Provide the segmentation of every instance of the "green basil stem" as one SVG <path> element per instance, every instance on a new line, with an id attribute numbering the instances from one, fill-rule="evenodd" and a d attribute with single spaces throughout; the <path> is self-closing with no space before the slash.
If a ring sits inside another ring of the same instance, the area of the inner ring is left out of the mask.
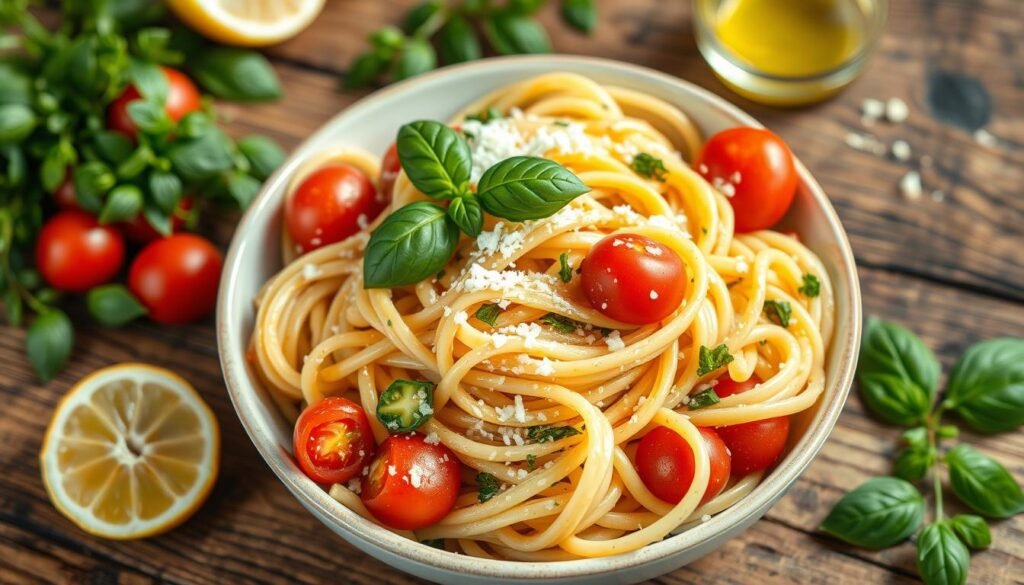
<path id="1" fill-rule="evenodd" d="M 0 268 L 3 272 L 7 285 L 15 289 L 29 307 L 37 314 L 42 314 L 49 309 L 20 284 L 10 265 L 10 253 L 13 246 L 13 221 L 7 209 L 0 209 Z"/>
<path id="2" fill-rule="evenodd" d="M 940 453 L 941 439 L 938 433 L 938 429 L 941 424 L 941 419 L 944 409 L 943 401 L 937 401 L 931 414 L 926 418 L 926 423 L 930 445 L 935 455 L 931 464 L 931 473 L 933 481 L 933 487 L 935 502 L 935 522 L 941 522 L 944 517 L 944 509 L 943 494 L 940 469 L 941 461 Z"/>

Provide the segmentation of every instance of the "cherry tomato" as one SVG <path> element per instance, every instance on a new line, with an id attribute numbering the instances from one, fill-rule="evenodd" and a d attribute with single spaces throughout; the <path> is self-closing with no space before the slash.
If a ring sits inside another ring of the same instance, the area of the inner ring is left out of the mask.
<path id="1" fill-rule="evenodd" d="M 200 94 L 192 80 L 183 73 L 170 67 L 160 67 L 168 81 L 168 92 L 164 107 L 165 112 L 172 120 L 177 121 L 189 113 L 197 111 L 201 109 Z M 137 135 L 137 127 L 128 112 L 128 104 L 142 98 L 135 86 L 129 86 L 110 104 L 107 114 L 107 127 L 111 130 L 121 132 L 134 140 Z"/>
<path id="2" fill-rule="evenodd" d="M 377 197 L 376 189 L 364 173 L 353 166 L 345 163 L 335 163 L 321 168 L 306 177 L 286 202 L 285 209 L 286 224 L 293 241 L 306 252 L 328 244 L 341 241 L 356 233 L 376 217 L 387 205 Z"/>
<path id="3" fill-rule="evenodd" d="M 610 318 L 627 323 L 636 324 L 654 323 L 668 316 L 680 305 L 685 292 L 683 263 L 679 256 L 668 247 L 650 238 L 634 234 L 620 234 L 606 237 L 595 244 L 581 264 L 581 279 L 583 290 L 591 305 Z"/>
<path id="4" fill-rule="evenodd" d="M 753 375 L 745 381 L 739 382 L 733 380 L 727 373 L 719 377 L 713 389 L 717 395 L 721 398 L 748 391 L 761 383 L 761 379 L 755 375 Z"/>
<path id="5" fill-rule="evenodd" d="M 779 459 L 785 446 L 789 431 L 789 417 L 779 417 L 734 425 L 717 427 L 717 432 L 729 449 L 732 456 L 732 473 L 738 477 L 773 466 Z"/>
<path id="6" fill-rule="evenodd" d="M 381 169 L 381 173 L 379 181 L 379 196 L 384 198 L 386 201 L 390 201 L 393 196 L 394 185 L 401 170 L 400 162 L 397 151 L 397 146 L 394 142 L 387 151 L 382 160 Z"/>
<path id="7" fill-rule="evenodd" d="M 343 483 L 358 476 L 373 454 L 375 445 L 369 421 L 365 412 L 356 402 L 340 397 L 328 397 L 306 408 L 295 423 L 293 438 L 295 456 L 301 470 L 311 479 L 321 484 Z"/>
<path id="8" fill-rule="evenodd" d="M 371 464 L 368 474 L 362 478 L 361 499 L 371 513 L 379 520 L 392 528 L 410 530 L 420 529 L 438 522 L 452 510 L 459 494 L 460 483 L 460 463 L 450 449 L 440 443 L 429 444 L 420 433 L 389 436 L 380 446 L 377 456 Z"/>
<path id="9" fill-rule="evenodd" d="M 54 200 L 58 207 L 63 210 L 71 210 L 80 209 L 77 199 L 77 195 L 75 189 L 72 176 L 69 171 L 64 180 L 53 193 Z"/>
<path id="10" fill-rule="evenodd" d="M 178 234 L 152 242 L 140 251 L 131 266 L 128 280 L 129 288 L 148 310 L 150 318 L 159 323 L 175 324 L 194 321 L 208 314 L 214 308 L 222 263 L 222 257 L 218 249 L 206 239 L 193 234 Z"/>
<path id="11" fill-rule="evenodd" d="M 717 181 L 735 192 L 729 199 L 735 213 L 735 227 L 737 232 L 747 232 L 770 228 L 782 218 L 792 203 L 798 182 L 793 155 L 783 140 L 768 130 L 756 128 L 733 128 L 715 134 L 705 143 L 697 162 L 697 168 L 701 175 L 714 185 Z"/>
<path id="12" fill-rule="evenodd" d="M 635 458 L 638 474 L 647 488 L 660 499 L 675 504 L 683 499 L 691 487 L 695 473 L 695 463 L 693 451 L 688 443 L 676 432 L 666 427 L 657 427 L 642 438 L 637 449 Z M 719 494 L 725 486 L 730 474 L 730 455 L 718 434 L 712 428 L 698 428 L 708 450 L 710 469 L 709 485 L 700 503 L 707 502 Z"/>
<path id="13" fill-rule="evenodd" d="M 123 237 L 112 227 L 102 225 L 92 216 L 82 211 L 68 210 L 57 213 L 44 225 L 37 238 L 35 255 L 36 265 L 46 282 L 56 289 L 72 292 L 82 292 L 108 281 L 116 275 L 124 260 L 125 248 Z"/>
<path id="14" fill-rule="evenodd" d="M 137 244 L 146 244 L 165 237 L 153 227 L 141 212 L 132 220 L 118 224 L 122 232 L 128 240 Z M 171 218 L 171 226 L 172 234 L 181 231 L 185 224 L 185 218 L 192 209 L 193 201 L 189 196 L 180 200 L 176 209 Z"/>

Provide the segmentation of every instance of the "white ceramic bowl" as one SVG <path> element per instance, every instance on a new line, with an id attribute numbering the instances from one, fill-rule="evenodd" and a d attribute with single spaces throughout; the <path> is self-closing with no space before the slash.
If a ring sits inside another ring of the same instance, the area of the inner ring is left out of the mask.
<path id="1" fill-rule="evenodd" d="M 217 329 L 220 358 L 228 390 L 241 422 L 269 466 L 294 496 L 329 528 L 361 550 L 401 570 L 442 583 L 504 583 L 524 581 L 558 583 L 632 583 L 664 574 L 710 552 L 758 520 L 786 491 L 822 447 L 841 412 L 853 378 L 860 335 L 861 307 L 854 259 L 840 221 L 825 194 L 803 166 L 799 165 L 801 187 L 785 222 L 821 258 L 834 284 L 837 306 L 837 324 L 826 364 L 827 382 L 823 397 L 795 426 L 800 438 L 775 470 L 746 498 L 707 522 L 631 553 L 603 558 L 551 563 L 531 563 L 483 560 L 441 551 L 400 537 L 365 520 L 337 502 L 301 472 L 290 457 L 292 430 L 279 414 L 244 357 L 254 320 L 253 299 L 261 285 L 281 268 L 279 245 L 282 201 L 288 179 L 303 160 L 332 145 L 356 145 L 373 152 L 384 152 L 402 124 L 418 118 L 447 119 L 468 102 L 507 84 L 547 72 L 564 71 L 585 75 L 599 82 L 625 86 L 654 95 L 683 109 L 707 135 L 731 126 L 761 126 L 755 120 L 722 99 L 685 81 L 648 69 L 613 61 L 560 56 L 498 58 L 448 68 L 378 91 L 334 117 L 302 144 L 268 181 L 239 224 L 227 257 L 217 307 Z"/>

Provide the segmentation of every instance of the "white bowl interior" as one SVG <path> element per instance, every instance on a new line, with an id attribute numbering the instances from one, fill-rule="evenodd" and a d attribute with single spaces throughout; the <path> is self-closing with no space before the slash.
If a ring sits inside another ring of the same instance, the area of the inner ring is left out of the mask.
<path id="1" fill-rule="evenodd" d="M 837 420 L 852 381 L 861 324 L 859 289 L 851 251 L 835 211 L 807 170 L 800 166 L 802 183 L 795 202 L 784 222 L 821 258 L 834 283 L 837 306 L 837 323 L 826 365 L 827 383 L 824 395 L 804 422 L 807 428 L 780 465 L 746 499 L 703 524 L 632 553 L 606 558 L 554 563 L 526 563 L 472 559 L 416 544 L 366 521 L 337 502 L 301 473 L 290 458 L 292 429 L 280 415 L 244 358 L 254 319 L 253 299 L 261 285 L 280 269 L 280 209 L 288 178 L 302 162 L 325 148 L 341 145 L 357 146 L 372 152 L 384 152 L 402 124 L 417 119 L 447 119 L 467 103 L 493 90 L 545 72 L 564 71 L 582 74 L 602 83 L 619 85 L 642 91 L 676 105 L 696 121 L 705 136 L 736 125 L 760 126 L 755 120 L 711 93 L 672 77 L 643 68 L 605 60 L 561 56 L 504 58 L 447 68 L 383 90 L 346 109 L 300 146 L 270 180 L 240 222 L 229 252 L 220 290 L 217 319 L 219 350 L 229 392 L 242 423 L 268 464 L 299 501 L 346 541 L 402 570 L 440 582 L 503 582 L 536 579 L 552 582 L 633 582 L 656 576 L 704 555 L 754 522 L 778 499 L 817 453 Z"/>

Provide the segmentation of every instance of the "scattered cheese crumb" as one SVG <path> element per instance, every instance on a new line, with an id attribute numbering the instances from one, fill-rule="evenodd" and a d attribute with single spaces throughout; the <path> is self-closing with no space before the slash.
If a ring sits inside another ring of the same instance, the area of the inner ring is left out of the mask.
<path id="1" fill-rule="evenodd" d="M 879 118 L 886 112 L 886 104 L 877 99 L 871 98 L 867 98 L 862 102 L 861 107 L 862 116 L 866 123 L 870 123 Z"/>
<path id="2" fill-rule="evenodd" d="M 998 145 L 998 139 L 992 134 L 983 128 L 979 128 L 974 132 L 973 136 L 976 142 L 981 145 L 990 148 L 996 148 Z"/>
<path id="3" fill-rule="evenodd" d="M 905 140 L 895 140 L 891 146 L 891 151 L 894 158 L 900 161 L 908 161 L 911 157 L 911 147 Z"/>
<path id="4" fill-rule="evenodd" d="M 897 97 L 892 97 L 886 102 L 885 109 L 885 116 L 888 121 L 894 123 L 901 123 L 907 119 L 909 115 L 909 109 L 907 104 L 901 99 Z"/>
<path id="5" fill-rule="evenodd" d="M 605 341 L 610 350 L 614 351 L 618 351 L 623 349 L 626 347 L 624 342 L 621 338 L 621 335 L 619 331 L 614 331 L 605 337 Z"/>
<path id="6" fill-rule="evenodd" d="M 902 194 L 907 200 L 916 200 L 920 198 L 922 193 L 922 188 L 921 177 L 917 171 L 909 171 L 900 181 L 899 187 Z"/>
<path id="7" fill-rule="evenodd" d="M 431 445 L 436 445 L 440 443 L 440 439 L 438 435 L 435 431 L 431 431 L 424 439 L 424 443 Z"/>
<path id="8" fill-rule="evenodd" d="M 654 290 L 652 288 L 649 295 L 651 300 L 655 300 L 659 298 L 659 297 L 658 293 Z"/>

